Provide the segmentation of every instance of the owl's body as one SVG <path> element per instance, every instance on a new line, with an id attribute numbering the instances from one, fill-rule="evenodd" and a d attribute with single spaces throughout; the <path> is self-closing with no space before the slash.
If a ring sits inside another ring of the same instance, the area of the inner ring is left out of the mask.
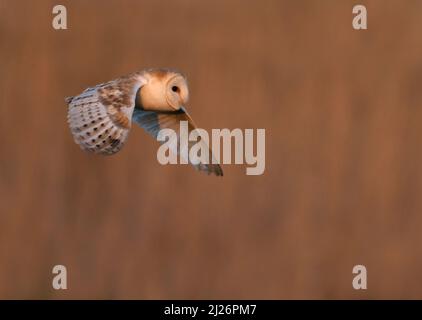
<path id="1" fill-rule="evenodd" d="M 181 74 L 174 71 L 159 69 L 152 69 L 134 73 L 87 89 L 78 96 L 65 99 L 69 106 L 68 115 L 68 122 L 75 141 L 83 149 L 95 153 L 109 155 L 116 153 L 122 148 L 128 137 L 132 122 L 136 122 L 156 139 L 160 129 L 167 128 L 176 129 L 180 121 L 189 121 L 189 131 L 195 130 L 194 124 L 184 108 L 189 96 L 186 78 Z M 222 175 L 222 170 L 218 164 L 198 164 L 194 166 L 199 170 L 218 175 Z"/>

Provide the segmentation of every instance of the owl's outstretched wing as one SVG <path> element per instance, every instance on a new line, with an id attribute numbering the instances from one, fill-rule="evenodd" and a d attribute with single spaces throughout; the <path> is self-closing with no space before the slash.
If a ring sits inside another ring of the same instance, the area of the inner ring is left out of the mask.
<path id="1" fill-rule="evenodd" d="M 137 92 L 146 81 L 139 75 L 133 75 L 121 78 L 89 88 L 79 95 L 65 99 L 68 104 L 68 122 L 75 141 L 82 149 L 96 153 L 108 155 L 118 152 L 123 146 L 128 136 L 131 126 L 131 121 Z"/>
<path id="2" fill-rule="evenodd" d="M 184 108 L 183 108 L 178 111 L 170 112 L 162 112 L 148 111 L 136 109 L 134 111 L 132 120 L 140 126 L 156 139 L 158 138 L 159 131 L 166 128 L 174 130 L 177 135 L 177 152 L 179 155 L 180 123 L 182 121 L 188 121 L 188 135 L 197 128 Z M 203 150 L 209 150 L 210 162 L 209 164 L 198 163 L 198 164 L 190 162 L 197 170 L 205 172 L 209 174 L 214 174 L 217 176 L 223 176 L 223 172 L 219 164 L 214 164 L 212 160 L 216 158 L 213 158 L 212 152 L 207 144 L 201 140 L 197 142 L 188 141 L 188 152 L 194 144 L 199 143 L 203 144 Z"/>

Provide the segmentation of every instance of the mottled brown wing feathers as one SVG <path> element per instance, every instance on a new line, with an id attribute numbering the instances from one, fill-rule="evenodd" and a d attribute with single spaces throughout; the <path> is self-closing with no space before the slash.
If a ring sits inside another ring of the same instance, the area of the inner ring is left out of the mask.
<path id="1" fill-rule="evenodd" d="M 131 120 L 135 102 L 135 96 L 137 91 L 143 83 L 141 78 L 135 76 L 131 76 L 115 80 L 89 88 L 79 95 L 74 97 L 66 98 L 68 105 L 68 122 L 75 141 L 82 149 L 96 153 L 109 155 L 118 152 L 123 146 L 128 136 L 131 125 Z"/>

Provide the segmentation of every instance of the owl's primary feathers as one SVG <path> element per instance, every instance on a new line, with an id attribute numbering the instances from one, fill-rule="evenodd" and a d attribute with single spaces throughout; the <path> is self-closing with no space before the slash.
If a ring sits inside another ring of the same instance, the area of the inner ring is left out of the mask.
<path id="1" fill-rule="evenodd" d="M 179 121 L 188 121 L 188 132 L 194 131 L 196 127 L 184 107 L 188 100 L 189 94 L 186 79 L 183 75 L 177 72 L 163 69 L 152 69 L 134 73 L 87 89 L 79 95 L 65 99 L 69 106 L 68 113 L 68 122 L 75 141 L 82 149 L 99 154 L 110 155 L 119 151 L 127 140 L 132 121 L 137 123 L 156 139 L 160 129 L 170 128 L 179 134 Z M 222 168 L 217 164 L 213 164 L 210 160 L 210 164 L 193 164 L 199 170 L 219 176 L 223 175 Z M 194 143 L 189 141 L 190 147 Z"/>

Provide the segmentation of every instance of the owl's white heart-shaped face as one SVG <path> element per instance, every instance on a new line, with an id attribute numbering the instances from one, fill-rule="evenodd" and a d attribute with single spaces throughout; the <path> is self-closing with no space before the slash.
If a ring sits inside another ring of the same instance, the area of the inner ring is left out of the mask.
<path id="1" fill-rule="evenodd" d="M 163 72 L 159 70 L 156 70 L 145 73 L 146 84 L 139 90 L 139 100 L 142 108 L 146 110 L 157 111 L 171 111 L 178 110 L 188 102 L 189 94 L 187 82 L 185 77 L 179 73 L 175 72 Z"/>

